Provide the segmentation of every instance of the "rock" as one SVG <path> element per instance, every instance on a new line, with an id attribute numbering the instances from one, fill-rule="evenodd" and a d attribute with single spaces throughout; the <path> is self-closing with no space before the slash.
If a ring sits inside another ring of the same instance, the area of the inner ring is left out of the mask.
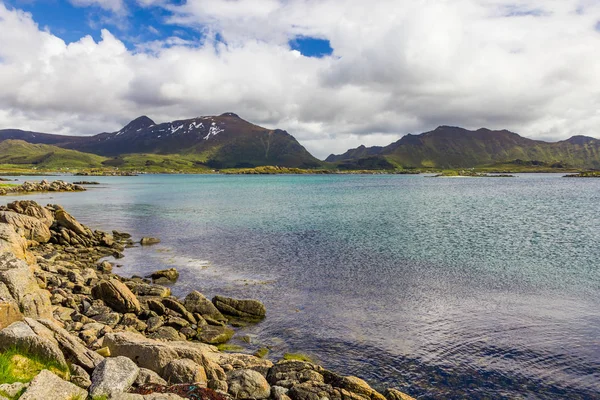
<path id="1" fill-rule="evenodd" d="M 90 376 L 83 368 L 75 364 L 71 365 L 71 374 L 70 381 L 76 385 L 84 389 L 88 389 L 92 384 Z"/>
<path id="2" fill-rule="evenodd" d="M 165 278 L 170 281 L 174 282 L 178 279 L 179 275 L 178 271 L 174 268 L 170 268 L 170 269 L 161 270 L 153 272 L 149 277 L 152 278 L 153 281 L 157 280 L 161 278 Z"/>
<path id="3" fill-rule="evenodd" d="M 325 370 L 323 373 L 325 383 L 329 384 L 336 388 L 347 391 L 368 399 L 379 400 L 385 400 L 385 397 L 373 389 L 362 379 L 352 376 L 342 376 Z"/>
<path id="4" fill-rule="evenodd" d="M 55 218 L 59 226 L 61 226 L 72 231 L 78 235 L 85 236 L 90 236 L 90 231 L 88 230 L 74 218 L 68 213 L 63 209 L 58 209 L 55 213 Z"/>
<path id="5" fill-rule="evenodd" d="M 218 310 L 225 314 L 243 318 L 256 319 L 263 319 L 266 315 L 266 309 L 264 305 L 257 300 L 241 300 L 220 296 L 215 296 L 213 299 L 213 303 Z"/>
<path id="6" fill-rule="evenodd" d="M 144 368 L 140 368 L 138 376 L 135 382 L 135 386 L 140 386 L 146 384 L 152 384 L 167 385 L 167 382 L 155 372 L 151 370 Z"/>
<path id="7" fill-rule="evenodd" d="M 141 307 L 137 298 L 126 285 L 115 279 L 112 279 L 108 281 L 103 281 L 92 289 L 92 293 L 95 298 L 103 300 L 105 303 L 116 311 L 123 313 L 132 312 L 136 314 L 139 314 Z"/>
<path id="8" fill-rule="evenodd" d="M 24 237 L 28 240 L 32 240 L 39 243 L 46 243 L 50 240 L 51 236 L 49 227 L 39 220 L 33 217 L 16 213 L 11 211 L 0 211 L 0 222 L 12 225 L 17 230 L 21 229 L 24 233 Z"/>
<path id="9" fill-rule="evenodd" d="M 231 339 L 235 332 L 230 328 L 222 326 L 215 326 L 207 325 L 197 329 L 197 339 L 204 343 L 216 345 L 225 343 Z"/>
<path id="10" fill-rule="evenodd" d="M 127 281 L 126 284 L 134 294 L 141 296 L 167 297 L 171 295 L 171 290 L 166 287 L 158 285 L 143 283 L 145 282 L 133 281 Z"/>
<path id="11" fill-rule="evenodd" d="M 103 359 L 103 357 L 95 352 L 89 349 L 77 338 L 73 336 L 54 321 L 42 319 L 37 321 L 51 331 L 58 343 L 60 348 L 67 359 L 73 363 L 79 365 L 89 372 L 91 372 Z"/>
<path id="12" fill-rule="evenodd" d="M 164 325 L 164 321 L 162 318 L 158 317 L 152 317 L 147 320 L 147 330 L 150 334 L 155 332 Z"/>
<path id="13" fill-rule="evenodd" d="M 37 335 L 26 322 L 18 321 L 5 328 L 0 331 L 0 351 L 4 351 L 11 348 L 15 348 L 28 354 L 39 357 L 46 360 L 54 362 L 66 368 L 67 364 L 63 354 L 55 342 L 43 337 Z"/>
<path id="14" fill-rule="evenodd" d="M 14 322 L 23 320 L 23 316 L 18 307 L 18 304 L 12 299 L 9 301 L 2 300 L 2 296 L 0 294 L 0 330 L 10 325 Z"/>
<path id="15" fill-rule="evenodd" d="M 170 298 L 166 298 L 162 300 L 163 305 L 168 308 L 183 316 L 189 322 L 193 324 L 197 322 L 194 316 L 187 310 L 183 304 L 176 300 Z"/>
<path id="16" fill-rule="evenodd" d="M 48 370 L 43 370 L 32 380 L 28 388 L 19 399 L 22 400 L 76 400 L 85 400 L 88 394 L 87 391 L 69 382 L 63 380 Z"/>
<path id="17" fill-rule="evenodd" d="M 270 396 L 271 390 L 267 380 L 257 371 L 246 369 L 230 371 L 227 375 L 227 380 L 229 388 L 228 391 L 235 399 L 265 399 Z"/>
<path id="18" fill-rule="evenodd" d="M 5 253 L 9 253 L 13 254 L 16 258 L 25 260 L 26 256 L 27 242 L 22 236 L 18 234 L 13 226 L 4 223 L 0 223 L 0 254 Z"/>
<path id="19" fill-rule="evenodd" d="M 138 366 L 130 359 L 126 357 L 119 356 L 111 358 L 106 358 L 95 368 L 91 378 L 92 384 L 89 390 L 90 396 L 95 397 L 105 396 L 110 397 L 118 393 L 126 392 L 133 384 L 138 376 L 139 370 Z"/>
<path id="20" fill-rule="evenodd" d="M 32 217 L 43 222 L 46 226 L 50 227 L 54 221 L 54 217 L 51 211 L 46 208 L 41 206 L 34 201 L 24 200 L 9 203 L 7 206 L 8 209 L 18 213 Z"/>
<path id="21" fill-rule="evenodd" d="M 146 368 L 161 374 L 165 366 L 173 360 L 185 358 L 204 366 L 204 357 L 218 352 L 215 347 L 198 343 L 177 341 L 169 342 L 159 341 L 147 338 L 142 335 L 130 332 L 119 332 L 115 333 L 110 333 L 104 336 L 104 345 L 110 348 L 112 356 L 123 356 L 131 358 L 139 367 Z"/>
<path id="22" fill-rule="evenodd" d="M 151 338 L 160 340 L 175 341 L 181 341 L 186 339 L 184 335 L 180 334 L 175 328 L 167 326 L 163 326 L 159 328 L 154 332 L 150 336 Z"/>
<path id="23" fill-rule="evenodd" d="M 295 385 L 288 391 L 287 395 L 293 400 L 317 400 L 321 399 L 342 400 L 342 395 L 340 391 L 325 383 L 307 381 L 309 382 L 302 383 Z M 344 400 L 352 400 L 352 398 L 347 399 L 345 397 Z"/>
<path id="24" fill-rule="evenodd" d="M 5 285 L 13 299 L 15 299 L 19 305 L 20 310 L 24 316 L 36 318 L 52 318 L 52 305 L 50 299 L 50 295 L 48 291 L 40 289 L 31 267 L 25 262 L 16 258 L 11 253 L 5 253 L 0 255 L 0 282 Z"/>
<path id="25" fill-rule="evenodd" d="M 140 240 L 140 244 L 144 246 L 147 245 L 151 245 L 160 243 L 160 239 L 151 237 L 144 237 Z"/>
<path id="26" fill-rule="evenodd" d="M 226 321 L 226 319 L 221 312 L 217 309 L 213 303 L 209 300 L 201 293 L 197 291 L 192 291 L 186 296 L 184 301 L 184 305 L 187 310 L 192 313 L 199 313 L 204 317 L 208 316 L 210 318 L 220 321 Z"/>
<path id="27" fill-rule="evenodd" d="M 287 394 L 289 390 L 285 388 L 278 386 L 272 386 L 271 389 L 271 398 L 274 400 L 291 400 L 289 396 Z"/>
<path id="28" fill-rule="evenodd" d="M 160 316 L 160 315 L 164 315 L 166 311 L 165 307 L 162 303 L 162 302 L 155 300 L 147 300 L 147 305 L 149 309 L 155 312 Z"/>
<path id="29" fill-rule="evenodd" d="M 27 384 L 19 382 L 14 382 L 16 383 L 8 384 L 0 384 L 0 394 L 3 394 L 11 398 L 17 398 L 18 394 L 22 391 L 27 387 Z"/>
<path id="30" fill-rule="evenodd" d="M 163 374 L 164 378 L 170 383 L 174 384 L 183 383 L 196 383 L 206 385 L 207 381 L 207 377 L 204 368 L 193 361 L 189 359 L 181 359 L 177 360 L 174 360 L 170 362 L 165 366 Z"/>
<path id="31" fill-rule="evenodd" d="M 322 375 L 324 369 L 317 365 L 308 362 L 292 360 L 282 360 L 273 366 L 269 371 L 267 375 L 267 379 L 270 384 L 287 388 L 291 388 L 293 385 L 309 381 L 320 382 L 324 382 L 324 378 Z"/>
<path id="32" fill-rule="evenodd" d="M 385 397 L 388 400 L 415 400 L 414 398 L 396 389 L 390 388 L 386 390 Z"/>

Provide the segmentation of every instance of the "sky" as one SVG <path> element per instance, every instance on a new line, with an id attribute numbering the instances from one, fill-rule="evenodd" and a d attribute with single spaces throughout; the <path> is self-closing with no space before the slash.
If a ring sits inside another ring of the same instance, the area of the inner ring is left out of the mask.
<path id="1" fill-rule="evenodd" d="M 421 133 L 443 125 L 510 130 L 531 138 L 553 141 L 576 135 L 600 136 L 600 0 L 158 0 L 0 0 L 0 128 L 15 128 L 60 134 L 85 135 L 118 130 L 135 117 L 146 115 L 158 122 L 233 112 L 258 125 L 287 130 L 319 159 L 361 145 L 386 145 L 409 133 Z"/>

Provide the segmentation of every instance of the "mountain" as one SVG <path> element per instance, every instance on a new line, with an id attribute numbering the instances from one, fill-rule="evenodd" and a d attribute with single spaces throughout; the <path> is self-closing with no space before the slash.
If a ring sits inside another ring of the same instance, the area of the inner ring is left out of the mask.
<path id="1" fill-rule="evenodd" d="M 396 142 L 384 147 L 359 148 L 350 150 L 341 155 L 331 155 L 325 160 L 330 162 L 355 164 L 363 160 L 384 160 L 397 167 L 410 168 L 469 168 L 511 163 L 530 163 L 548 165 L 558 165 L 581 168 L 600 168 L 600 140 L 583 136 L 575 136 L 567 140 L 553 143 L 529 139 L 507 130 L 494 131 L 487 129 L 472 131 L 457 127 L 441 126 L 434 130 L 418 135 L 408 134 Z"/>
<path id="2" fill-rule="evenodd" d="M 20 140 L 9 139 L 0 142 L 0 164 L 8 164 L 18 166 L 24 165 L 37 167 L 41 169 L 54 169 L 67 167 L 72 168 L 90 168 L 101 167 L 106 158 L 96 155 L 83 153 L 78 151 L 65 149 L 55 146 L 43 144 L 33 144 Z"/>
<path id="3" fill-rule="evenodd" d="M 271 130 L 249 123 L 233 113 L 226 113 L 219 116 L 209 116 L 157 124 L 146 116 L 139 117 L 117 132 L 105 133 L 87 137 L 63 136 L 15 130 L 0 130 L 0 141 L 8 139 L 17 139 L 36 144 L 50 144 L 60 147 L 115 158 L 104 165 L 120 166 L 125 156 L 136 154 L 161 155 L 177 155 L 187 159 L 194 160 L 200 165 L 215 168 L 230 168 L 275 165 L 286 167 L 314 168 L 323 164 L 315 158 L 291 135 L 280 129 Z"/>

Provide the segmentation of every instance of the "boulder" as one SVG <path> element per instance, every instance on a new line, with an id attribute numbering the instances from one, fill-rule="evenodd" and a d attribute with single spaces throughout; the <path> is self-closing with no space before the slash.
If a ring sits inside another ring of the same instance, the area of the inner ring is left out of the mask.
<path id="1" fill-rule="evenodd" d="M 222 296 L 215 296 L 213 299 L 213 303 L 218 310 L 225 314 L 242 318 L 257 319 L 263 319 L 266 315 L 266 308 L 260 301 L 256 300 L 246 299 L 242 300 L 230 298 Z"/>
<path id="2" fill-rule="evenodd" d="M 5 223 L 0 223 L 0 254 L 5 253 L 12 253 L 16 258 L 25 260 L 26 256 L 27 242 L 22 236 L 18 234 L 13 226 Z"/>
<path id="3" fill-rule="evenodd" d="M 37 321 L 53 333 L 53 334 L 67 360 L 82 367 L 89 372 L 93 371 L 96 366 L 105 358 L 89 349 L 77 338 L 61 327 L 55 322 L 51 320 L 42 319 Z"/>
<path id="4" fill-rule="evenodd" d="M 39 243 L 46 243 L 50 240 L 51 236 L 49 227 L 41 221 L 33 217 L 16 213 L 12 211 L 0 211 L 0 222 L 10 224 L 17 230 L 21 229 L 24 233 L 24 237 L 28 240 L 32 240 Z"/>
<path id="5" fill-rule="evenodd" d="M 385 394 L 385 398 L 388 400 L 415 400 L 414 398 L 396 389 L 390 388 L 386 390 Z"/>
<path id="6" fill-rule="evenodd" d="M 138 281 L 127 281 L 126 284 L 134 294 L 141 296 L 167 297 L 171 295 L 171 291 L 170 288 L 158 285 L 150 284 Z"/>
<path id="7" fill-rule="evenodd" d="M 207 377 L 204 368 L 193 361 L 189 359 L 181 359 L 177 360 L 174 360 L 170 362 L 165 366 L 163 374 L 164 378 L 170 383 L 174 384 L 185 383 L 194 383 L 206 385 L 207 381 Z"/>
<path id="8" fill-rule="evenodd" d="M 18 321 L 5 328 L 0 331 L 0 351 L 4 351 L 14 347 L 27 354 L 51 361 L 66 367 L 67 363 L 63 354 L 56 343 L 46 338 L 39 336 L 32 330 L 28 324 L 22 321 Z"/>
<path id="9" fill-rule="evenodd" d="M 92 289 L 92 293 L 95 298 L 103 300 L 108 306 L 121 313 L 127 313 L 132 312 L 138 315 L 141 310 L 140 304 L 137 298 L 125 284 L 115 279 L 101 282 Z"/>
<path id="10" fill-rule="evenodd" d="M 47 226 L 50 227 L 54 221 L 54 217 L 51 211 L 44 207 L 38 204 L 34 201 L 26 200 L 20 200 L 8 204 L 7 207 L 8 209 L 21 214 L 36 218 L 42 222 Z"/>
<path id="11" fill-rule="evenodd" d="M 269 398 L 271 391 L 270 387 L 263 375 L 256 371 L 248 369 L 243 369 L 239 370 L 233 370 L 227 374 L 228 392 L 236 399 L 265 399 Z"/>
<path id="12" fill-rule="evenodd" d="M 31 267 L 25 261 L 17 259 L 13 254 L 8 253 L 0 254 L 0 282 L 4 284 L 11 296 L 19 305 L 20 310 L 24 316 L 36 318 L 52 318 L 52 305 L 50 299 L 50 295 L 48 291 L 40 289 Z"/>
<path id="13" fill-rule="evenodd" d="M 103 344 L 110 349 L 111 355 L 116 356 L 124 356 L 132 359 L 139 367 L 149 369 L 161 375 L 163 370 L 168 363 L 174 360 L 185 358 L 204 366 L 204 358 L 217 351 L 215 347 L 203 344 L 183 341 L 174 341 L 168 342 L 155 340 L 147 338 L 143 335 L 131 332 L 118 332 L 114 333 L 109 333 L 104 336 Z"/>
<path id="14" fill-rule="evenodd" d="M 0 295 L 0 330 L 10 325 L 14 322 L 23 320 L 23 316 L 18 307 L 18 304 L 14 300 L 4 301 Z"/>
<path id="15" fill-rule="evenodd" d="M 118 356 L 117 357 L 105 358 L 94 370 L 91 377 L 92 384 L 89 390 L 90 396 L 95 397 L 105 396 L 110 397 L 118 393 L 126 392 L 135 382 L 139 372 L 138 366 L 130 359 L 126 357 Z"/>
<path id="16" fill-rule="evenodd" d="M 152 384 L 167 385 L 167 382 L 155 372 L 151 370 L 144 368 L 140 368 L 138 376 L 135 382 L 135 386 L 140 386 L 146 384 Z"/>
<path id="17" fill-rule="evenodd" d="M 18 398 L 18 396 L 28 385 L 24 383 L 18 382 L 14 382 L 16 383 L 8 384 L 0 384 L 0 394 L 4 394 L 5 395 L 11 398 Z M 2 396 L 0 395 L 0 399 L 2 399 Z"/>
<path id="18" fill-rule="evenodd" d="M 75 364 L 71 364 L 71 374 L 70 381 L 80 387 L 84 389 L 88 389 L 92 384 L 90 376 L 83 368 Z"/>
<path id="19" fill-rule="evenodd" d="M 334 388 L 330 385 L 320 382 L 315 382 L 309 381 L 295 385 L 288 391 L 287 395 L 293 400 L 314 400 L 321 399 L 342 400 L 342 394 L 340 390 Z M 348 398 L 344 397 L 344 400 L 352 400 L 352 396 L 348 396 Z"/>
<path id="20" fill-rule="evenodd" d="M 150 336 L 151 338 L 160 340 L 171 341 L 181 341 L 187 339 L 184 335 L 179 333 L 175 328 L 168 326 L 162 326 L 157 329 Z"/>
<path id="21" fill-rule="evenodd" d="M 207 325 L 197 329 L 197 339 L 204 343 L 215 345 L 221 344 L 225 343 L 231 339 L 235 332 L 230 328 L 223 326 L 215 326 Z"/>
<path id="22" fill-rule="evenodd" d="M 87 229 L 68 213 L 63 209 L 61 208 L 55 211 L 55 218 L 58 225 L 63 227 L 72 231 L 78 235 L 85 236 L 91 236 L 90 234 L 91 232 Z"/>
<path id="23" fill-rule="evenodd" d="M 268 382 L 272 385 L 280 386 L 286 388 L 290 388 L 294 385 L 309 381 L 320 382 L 324 382 L 324 378 L 322 374 L 324 370 L 322 367 L 305 361 L 289 360 L 281 360 L 268 371 L 267 378 Z"/>
<path id="24" fill-rule="evenodd" d="M 31 381 L 29 386 L 27 389 L 19 399 L 22 400 L 50 400 L 86 400 L 88 392 L 72 383 L 63 380 L 48 370 L 43 370 Z"/>
<path id="25" fill-rule="evenodd" d="M 197 291 L 191 291 L 185 298 L 184 303 L 185 307 L 189 312 L 194 313 L 198 313 L 206 317 L 206 316 L 215 320 L 222 321 L 226 321 L 226 319 L 220 311 L 216 308 L 214 304 L 201 293 Z"/>
<path id="26" fill-rule="evenodd" d="M 150 275 L 148 276 L 154 281 L 163 278 L 165 278 L 170 281 L 173 282 L 177 280 L 179 276 L 179 272 L 174 268 L 169 268 L 171 269 L 159 270 L 154 272 Z"/>
<path id="27" fill-rule="evenodd" d="M 151 237 L 144 237 L 140 240 L 140 244 L 144 246 L 149 245 L 157 244 L 160 243 L 160 239 Z"/>

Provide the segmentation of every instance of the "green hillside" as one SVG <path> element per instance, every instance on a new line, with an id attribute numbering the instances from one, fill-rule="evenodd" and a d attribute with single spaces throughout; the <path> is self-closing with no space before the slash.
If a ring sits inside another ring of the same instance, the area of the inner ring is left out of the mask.
<path id="1" fill-rule="evenodd" d="M 35 167 L 38 169 L 44 169 L 53 170 L 67 168 L 76 169 L 101 167 L 106 158 L 101 156 L 65 149 L 51 145 L 39 144 L 33 144 L 20 140 L 5 140 L 0 143 L 0 164 L 5 166 L 24 167 Z"/>

